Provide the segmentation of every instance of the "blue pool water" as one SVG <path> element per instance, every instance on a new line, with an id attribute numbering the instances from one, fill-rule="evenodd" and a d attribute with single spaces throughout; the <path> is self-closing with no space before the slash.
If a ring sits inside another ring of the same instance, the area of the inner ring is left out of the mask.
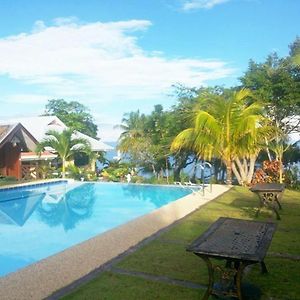
<path id="1" fill-rule="evenodd" d="M 190 190 L 177 187 L 173 187 L 127 184 L 99 183 L 82 183 L 68 184 L 64 182 L 55 183 L 0 190 L 0 276 L 3 276 L 63 250 L 140 216 L 191 193 Z"/>

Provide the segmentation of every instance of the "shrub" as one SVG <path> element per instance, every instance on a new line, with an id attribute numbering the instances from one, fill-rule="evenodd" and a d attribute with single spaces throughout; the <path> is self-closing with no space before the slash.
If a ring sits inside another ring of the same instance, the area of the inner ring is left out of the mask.
<path id="1" fill-rule="evenodd" d="M 69 178 L 72 178 L 76 180 L 93 181 L 97 181 L 98 178 L 96 172 L 92 171 L 89 171 L 87 168 L 83 167 L 78 167 L 74 165 L 69 165 L 66 170 L 67 170 L 67 174 Z"/>
<path id="2" fill-rule="evenodd" d="M 117 182 L 122 181 L 124 181 L 125 175 L 128 174 L 128 168 L 126 167 L 117 167 L 119 168 L 107 167 L 109 168 L 105 168 L 101 173 L 101 175 L 105 180 Z"/>
<path id="3" fill-rule="evenodd" d="M 274 161 L 263 161 L 262 168 L 256 170 L 253 177 L 252 184 L 259 183 L 263 183 L 278 182 L 279 180 L 279 174 L 280 166 L 280 162 L 276 160 L 272 160 Z"/>
<path id="4" fill-rule="evenodd" d="M 300 169 L 296 166 L 291 166 L 293 167 L 288 168 L 285 173 L 285 181 L 286 186 L 290 187 L 292 189 L 300 189 L 299 170 Z"/>
<path id="5" fill-rule="evenodd" d="M 13 176 L 6 176 L 0 175 L 0 180 L 4 182 L 17 181 L 17 178 Z"/>

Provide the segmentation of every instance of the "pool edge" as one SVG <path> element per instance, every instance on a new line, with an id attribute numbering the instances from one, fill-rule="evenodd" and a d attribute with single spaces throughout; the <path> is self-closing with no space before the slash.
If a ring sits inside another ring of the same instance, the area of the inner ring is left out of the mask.
<path id="1" fill-rule="evenodd" d="M 41 299 L 66 286 L 86 275 L 105 263 L 124 252 L 144 239 L 185 216 L 218 196 L 229 190 L 229 187 L 221 185 L 213 185 L 213 193 L 206 193 L 205 197 L 198 193 L 188 195 L 176 201 L 162 207 L 146 215 L 142 216 L 82 243 L 27 267 L 15 273 L 10 274 L 0 279 L 0 299 Z"/>

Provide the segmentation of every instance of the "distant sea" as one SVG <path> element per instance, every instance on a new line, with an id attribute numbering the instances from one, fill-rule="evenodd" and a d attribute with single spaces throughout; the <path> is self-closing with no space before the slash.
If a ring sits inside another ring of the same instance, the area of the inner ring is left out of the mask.
<path id="1" fill-rule="evenodd" d="M 115 149 L 106 152 L 106 156 L 105 154 L 106 159 L 111 160 L 116 159 L 114 158 L 118 157 L 118 153 L 116 149 L 116 147 L 118 143 L 116 142 L 104 142 L 107 144 L 113 147 Z M 194 167 L 195 167 L 194 164 L 192 164 L 190 165 L 184 169 L 184 173 L 191 177 L 192 176 Z M 210 176 L 210 171 L 207 167 L 205 170 L 205 175 L 204 173 L 205 178 L 209 178 Z M 146 172 L 148 173 L 141 172 L 143 173 L 139 174 L 146 177 L 150 177 L 154 174 Z M 201 171 L 198 167 L 196 174 L 196 177 L 199 178 L 201 177 Z M 103 167 L 100 163 L 98 167 L 103 168 Z"/>
<path id="2" fill-rule="evenodd" d="M 116 158 L 117 156 L 117 152 L 116 147 L 118 143 L 116 142 L 104 142 L 107 144 L 113 147 L 114 149 L 111 150 L 106 152 L 106 153 L 105 157 L 109 160 L 113 160 L 115 156 Z"/>

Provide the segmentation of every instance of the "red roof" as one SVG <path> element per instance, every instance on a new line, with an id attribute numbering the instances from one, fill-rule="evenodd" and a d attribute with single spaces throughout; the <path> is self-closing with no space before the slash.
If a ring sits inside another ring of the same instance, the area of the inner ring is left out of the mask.
<path id="1" fill-rule="evenodd" d="M 40 155 L 35 152 L 21 152 L 21 159 L 22 161 L 31 160 L 42 160 L 53 159 L 57 157 L 57 155 L 52 153 L 49 151 L 45 151 L 40 154 Z"/>

